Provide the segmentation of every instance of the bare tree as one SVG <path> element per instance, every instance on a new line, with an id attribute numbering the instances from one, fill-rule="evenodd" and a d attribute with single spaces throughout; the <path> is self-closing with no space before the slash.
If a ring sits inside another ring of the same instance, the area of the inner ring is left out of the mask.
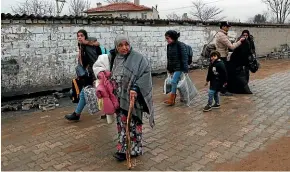
<path id="1" fill-rule="evenodd" d="M 166 14 L 167 19 L 177 20 L 181 20 L 182 18 L 182 17 L 173 12 L 174 13 L 171 13 L 167 15 Z"/>
<path id="2" fill-rule="evenodd" d="M 219 17 L 219 16 L 223 11 L 223 10 L 215 6 L 210 6 L 202 0 L 199 0 L 192 2 L 194 7 L 192 12 L 190 13 L 199 20 L 203 21 L 216 20 L 221 20 L 225 17 Z"/>
<path id="3" fill-rule="evenodd" d="M 105 0 L 106 3 L 111 3 L 109 4 L 114 3 L 119 3 L 130 2 L 127 0 Z"/>
<path id="4" fill-rule="evenodd" d="M 75 15 L 80 16 L 85 14 L 84 12 L 89 9 L 91 4 L 89 0 L 70 0 L 69 5 L 69 11 L 71 15 Z"/>
<path id="5" fill-rule="evenodd" d="M 290 0 L 262 0 L 274 14 L 276 19 L 276 22 L 281 24 L 285 23 L 285 22 L 287 18 L 290 14 Z"/>
<path id="6" fill-rule="evenodd" d="M 42 15 L 40 16 L 47 15 L 55 15 L 56 10 L 55 3 L 49 1 L 43 0 L 26 0 L 26 1 L 22 3 L 18 3 L 18 5 L 16 6 L 11 7 L 13 13 L 20 14 L 24 14 L 31 15 L 29 14 L 38 15 Z"/>

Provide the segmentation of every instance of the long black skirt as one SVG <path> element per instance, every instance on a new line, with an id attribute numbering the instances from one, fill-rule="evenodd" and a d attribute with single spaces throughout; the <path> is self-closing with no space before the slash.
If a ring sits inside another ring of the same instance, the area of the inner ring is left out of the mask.
<path id="1" fill-rule="evenodd" d="M 241 66 L 242 67 L 234 67 L 230 65 L 228 67 L 228 83 L 227 87 L 229 92 L 237 94 L 252 94 L 252 93 L 249 87 L 248 82 L 248 78 L 245 67 Z"/>

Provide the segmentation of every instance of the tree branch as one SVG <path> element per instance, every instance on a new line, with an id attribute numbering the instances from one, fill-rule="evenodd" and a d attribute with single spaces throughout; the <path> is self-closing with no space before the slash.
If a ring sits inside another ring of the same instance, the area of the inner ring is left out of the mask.
<path id="1" fill-rule="evenodd" d="M 215 20 L 220 20 L 224 18 L 225 17 L 219 17 L 219 16 L 223 11 L 223 10 L 217 7 L 213 6 L 208 6 L 205 2 L 204 4 L 203 0 L 197 0 L 199 1 L 192 2 L 194 7 L 192 13 L 191 11 L 191 15 L 192 15 L 198 19 L 202 21 Z"/>

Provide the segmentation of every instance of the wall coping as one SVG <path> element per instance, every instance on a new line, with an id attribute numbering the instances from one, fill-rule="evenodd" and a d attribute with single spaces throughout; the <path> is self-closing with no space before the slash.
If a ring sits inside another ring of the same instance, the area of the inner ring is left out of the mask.
<path id="1" fill-rule="evenodd" d="M 9 13 L 1 13 L 1 24 L 75 24 L 92 25 L 96 24 L 97 25 L 125 25 L 148 26 L 167 26 L 182 25 L 186 26 L 190 25 L 199 26 L 219 26 L 220 21 L 207 21 L 207 22 L 196 20 L 180 20 L 158 19 L 138 19 L 118 18 L 120 17 L 114 18 L 108 17 L 86 16 L 71 16 L 73 15 L 67 16 L 68 15 L 60 16 L 52 16 L 28 15 L 25 14 L 21 15 L 17 14 L 13 15 Z M 232 26 L 251 27 L 268 28 L 272 27 L 279 28 L 290 28 L 290 24 L 273 24 L 267 23 L 263 24 L 247 23 L 234 22 L 230 22 Z"/>

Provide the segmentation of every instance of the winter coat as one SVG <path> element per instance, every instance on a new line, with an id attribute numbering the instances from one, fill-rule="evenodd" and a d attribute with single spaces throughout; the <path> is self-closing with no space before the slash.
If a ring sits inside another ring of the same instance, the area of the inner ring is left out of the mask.
<path id="1" fill-rule="evenodd" d="M 244 40 L 241 45 L 235 49 L 231 55 L 230 63 L 234 69 L 244 66 L 248 66 L 249 62 L 249 56 L 253 55 L 252 54 L 251 46 L 251 42 L 248 40 Z"/>
<path id="2" fill-rule="evenodd" d="M 208 72 L 206 80 L 208 82 L 210 82 L 210 89 L 213 90 L 220 91 L 225 83 L 227 82 L 227 72 L 224 64 L 222 60 L 220 59 L 218 59 L 216 60 L 210 64 L 209 69 L 208 67 Z"/>
<path id="3" fill-rule="evenodd" d="M 216 51 L 218 51 L 221 55 L 221 57 L 227 57 L 229 52 L 229 49 L 233 50 L 239 46 L 241 45 L 241 41 L 239 41 L 235 43 L 232 44 L 229 39 L 227 35 L 227 32 L 223 31 L 225 30 L 220 30 L 216 35 L 216 44 L 215 42 L 216 47 Z"/>
<path id="4" fill-rule="evenodd" d="M 103 99 L 103 109 L 102 109 L 105 114 L 114 114 L 117 108 L 118 110 L 119 106 L 119 103 L 117 98 L 113 93 L 115 86 L 111 81 L 109 78 L 111 77 L 111 72 L 107 71 L 102 71 L 104 72 L 101 72 L 97 75 L 99 83 L 97 87 L 96 92 L 98 99 Z"/>
<path id="5" fill-rule="evenodd" d="M 187 73 L 188 71 L 188 61 L 187 48 L 185 44 L 181 42 L 177 41 L 167 45 L 167 70 L 171 73 L 175 72 L 176 71 L 181 71 Z"/>

